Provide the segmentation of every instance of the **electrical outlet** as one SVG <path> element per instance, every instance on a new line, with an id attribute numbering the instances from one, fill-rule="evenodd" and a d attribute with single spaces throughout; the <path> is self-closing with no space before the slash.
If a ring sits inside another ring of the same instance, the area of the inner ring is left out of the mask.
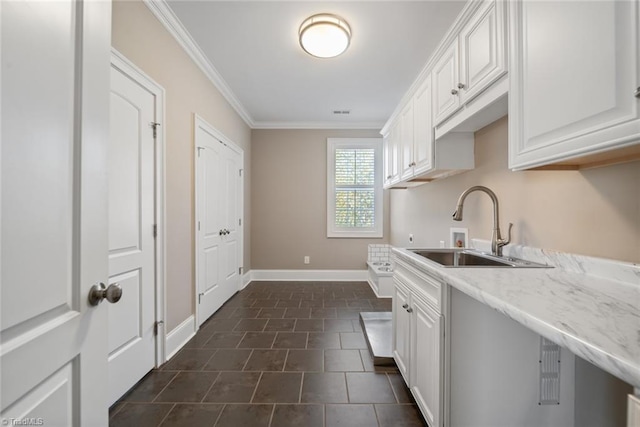
<path id="1" fill-rule="evenodd" d="M 304 264 L 310 264 L 310 257 L 308 256 L 304 256 Z"/>
<path id="2" fill-rule="evenodd" d="M 409 242 L 413 242 L 413 238 L 414 238 L 413 234 L 409 234 Z"/>

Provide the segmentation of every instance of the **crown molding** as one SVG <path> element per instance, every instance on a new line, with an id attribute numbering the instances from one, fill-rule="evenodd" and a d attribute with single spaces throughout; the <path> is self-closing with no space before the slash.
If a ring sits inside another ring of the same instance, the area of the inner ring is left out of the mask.
<path id="1" fill-rule="evenodd" d="M 384 122 L 352 122 L 348 123 L 344 122 L 303 122 L 305 121 L 297 122 L 276 122 L 261 121 L 257 122 L 254 122 L 252 128 L 255 129 L 337 129 L 335 130 L 344 129 L 367 129 L 380 130 L 384 124 Z"/>
<path id="2" fill-rule="evenodd" d="M 204 73 L 249 127 L 254 128 L 255 123 L 243 106 L 219 73 L 210 62 L 186 29 L 184 27 L 168 5 L 165 0 L 142 0 L 148 8 L 184 50 L 194 62 Z"/>
<path id="3" fill-rule="evenodd" d="M 433 67 L 447 49 L 457 38 L 462 29 L 480 7 L 486 0 L 470 0 L 465 5 L 443 37 L 435 50 L 428 59 L 416 78 L 403 96 L 392 114 L 381 129 L 381 134 L 386 135 L 389 131 L 391 125 L 401 113 L 401 111 L 407 104 L 422 84 L 429 76 Z M 508 0 L 498 0 L 502 2 Z"/>

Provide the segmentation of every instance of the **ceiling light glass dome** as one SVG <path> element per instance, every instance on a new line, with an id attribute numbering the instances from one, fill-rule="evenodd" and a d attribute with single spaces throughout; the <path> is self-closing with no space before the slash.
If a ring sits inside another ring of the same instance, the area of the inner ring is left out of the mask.
<path id="1" fill-rule="evenodd" d="M 308 53 L 313 56 L 321 58 L 329 58 L 337 56 L 343 53 L 349 47 L 351 35 L 351 30 L 347 22 L 342 18 L 336 15 L 330 14 L 318 14 L 310 17 L 305 20 L 300 27 L 299 32 L 299 41 L 302 48 Z"/>

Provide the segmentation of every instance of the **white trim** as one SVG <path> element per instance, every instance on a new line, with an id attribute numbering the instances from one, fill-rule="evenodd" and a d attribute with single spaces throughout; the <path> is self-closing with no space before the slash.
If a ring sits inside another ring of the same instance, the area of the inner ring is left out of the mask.
<path id="1" fill-rule="evenodd" d="M 382 180 L 383 172 L 382 138 L 327 138 L 327 190 L 326 194 L 327 200 L 327 238 L 382 238 L 384 231 L 383 198 L 383 184 Z M 335 154 L 338 149 L 374 149 L 374 182 L 373 186 L 374 194 L 374 226 L 365 228 L 351 227 L 338 227 L 335 222 L 336 216 L 336 202 L 335 195 L 336 185 L 335 181 L 336 169 Z"/>
<path id="2" fill-rule="evenodd" d="M 242 276 L 241 287 L 239 290 L 243 290 L 244 289 L 248 286 L 252 279 L 252 275 L 251 271 L 249 271 Z"/>
<path id="3" fill-rule="evenodd" d="M 166 361 L 172 358 L 189 340 L 195 336 L 197 330 L 196 327 L 195 316 L 191 315 L 171 331 L 167 335 L 166 344 L 167 354 Z"/>
<path id="4" fill-rule="evenodd" d="M 385 123 L 381 122 L 330 122 L 326 121 L 320 122 L 274 122 L 262 121 L 253 123 L 252 129 L 367 129 L 380 130 Z"/>
<path id="5" fill-rule="evenodd" d="M 367 281 L 368 275 L 367 270 L 252 270 L 248 273 L 252 281 Z"/>
<path id="6" fill-rule="evenodd" d="M 155 119 L 160 125 L 156 135 L 155 177 L 155 223 L 157 227 L 155 262 L 156 267 L 155 294 L 155 321 L 159 323 L 158 333 L 155 338 L 156 346 L 156 368 L 166 361 L 166 331 L 164 326 L 166 317 L 166 285 L 165 281 L 166 273 L 166 249 L 165 245 L 166 225 L 165 219 L 166 215 L 165 196 L 166 181 L 165 172 L 166 168 L 165 159 L 165 134 L 166 130 L 165 109 L 165 89 L 117 50 L 112 47 L 111 52 L 111 65 L 124 73 L 156 97 L 155 108 Z"/>
<path id="7" fill-rule="evenodd" d="M 253 127 L 254 121 L 216 69 L 207 58 L 195 41 L 167 4 L 165 0 L 143 0 L 143 2 L 195 63 L 203 72 L 249 127 Z"/>

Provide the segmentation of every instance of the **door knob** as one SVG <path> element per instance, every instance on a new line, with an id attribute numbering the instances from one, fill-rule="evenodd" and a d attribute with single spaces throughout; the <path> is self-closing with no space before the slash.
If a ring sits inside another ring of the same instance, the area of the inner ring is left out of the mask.
<path id="1" fill-rule="evenodd" d="M 465 84 L 461 83 L 458 83 L 457 87 L 459 88 L 457 89 L 463 89 L 465 88 Z"/>
<path id="2" fill-rule="evenodd" d="M 452 89 L 451 92 L 452 95 L 456 95 L 458 94 L 458 90 L 454 89 Z"/>
<path id="3" fill-rule="evenodd" d="M 409 305 L 405 303 L 405 304 L 402 305 L 402 308 L 406 309 L 410 306 Z"/>
<path id="4" fill-rule="evenodd" d="M 99 304 L 104 299 L 111 303 L 117 303 L 121 298 L 122 294 L 122 290 L 121 286 L 117 283 L 112 284 L 107 288 L 104 283 L 100 283 L 93 286 L 90 290 L 88 298 L 90 305 L 95 306 Z"/>

